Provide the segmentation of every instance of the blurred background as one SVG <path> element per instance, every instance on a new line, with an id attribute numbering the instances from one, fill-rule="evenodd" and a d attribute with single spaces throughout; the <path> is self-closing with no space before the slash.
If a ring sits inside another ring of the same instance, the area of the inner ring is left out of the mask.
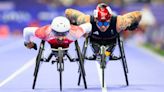
<path id="1" fill-rule="evenodd" d="M 27 1 L 21 0 L 0 0 L 0 38 L 3 39 L 12 36 L 22 36 L 22 31 L 24 27 L 29 26 L 41 26 L 50 23 L 52 18 L 59 15 L 64 15 L 64 12 L 66 8 L 74 8 L 79 10 L 88 14 L 92 14 L 93 11 L 98 3 L 103 2 L 109 4 L 114 12 L 114 13 L 118 15 L 137 10 L 142 10 L 143 12 L 143 17 L 139 27 L 136 31 L 130 32 L 125 30 L 122 34 L 124 39 L 128 39 L 129 38 L 135 40 L 136 43 L 143 44 L 144 42 L 144 46 L 149 47 L 160 53 L 164 55 L 164 52 L 160 49 L 164 50 L 164 38 L 164 17 L 163 19 L 164 14 L 163 9 L 164 11 L 164 1 L 162 0 L 25 0 Z M 0 45 L 2 44 L 4 43 L 0 43 Z"/>

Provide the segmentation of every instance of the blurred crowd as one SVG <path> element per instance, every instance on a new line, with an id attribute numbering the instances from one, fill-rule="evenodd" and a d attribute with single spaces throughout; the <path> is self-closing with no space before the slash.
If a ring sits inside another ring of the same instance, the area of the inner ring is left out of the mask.
<path id="1" fill-rule="evenodd" d="M 0 3 L 0 38 L 7 37 L 11 35 L 21 35 L 22 31 L 25 26 L 40 26 L 47 23 L 50 23 L 51 19 L 55 16 L 60 15 L 64 15 L 64 10 L 67 8 L 75 8 L 80 10 L 89 14 L 92 14 L 93 10 L 94 9 L 95 9 L 96 4 L 102 2 L 109 4 L 115 13 L 119 15 L 119 14 L 123 14 L 132 11 L 136 10 L 140 10 L 143 11 L 143 17 L 139 26 L 137 30 L 133 31 L 134 32 L 124 31 L 122 34 L 124 38 L 125 39 L 126 39 L 130 38 L 135 40 L 140 44 L 145 43 L 149 43 L 160 49 L 164 49 L 164 38 L 164 17 L 163 19 L 164 14 L 163 9 L 164 11 L 164 0 L 25 0 L 27 1 L 21 0 L 1 0 Z"/>

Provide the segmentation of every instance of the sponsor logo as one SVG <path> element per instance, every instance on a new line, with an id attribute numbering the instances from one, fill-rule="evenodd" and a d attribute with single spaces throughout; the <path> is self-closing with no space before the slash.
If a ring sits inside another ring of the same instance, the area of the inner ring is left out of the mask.
<path id="1" fill-rule="evenodd" d="M 96 31 L 94 32 L 93 33 L 93 34 L 98 35 L 100 34 L 98 33 L 100 32 Z"/>

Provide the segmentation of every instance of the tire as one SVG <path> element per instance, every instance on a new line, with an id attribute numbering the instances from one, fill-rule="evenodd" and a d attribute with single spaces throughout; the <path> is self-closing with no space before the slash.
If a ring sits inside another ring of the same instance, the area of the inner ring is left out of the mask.
<path id="1" fill-rule="evenodd" d="M 76 39 L 75 44 L 75 45 L 77 53 L 79 60 L 80 70 L 80 74 L 82 74 L 78 76 L 80 77 L 82 75 L 83 80 L 85 89 L 87 89 L 87 86 L 85 77 L 85 73 L 83 61 L 84 60 L 82 54 L 80 50 L 80 48 Z M 80 79 L 80 78 L 79 77 L 79 79 Z M 80 80 L 79 81 L 80 83 Z"/>
<path id="2" fill-rule="evenodd" d="M 84 63 L 86 52 L 88 44 L 88 37 L 87 37 L 83 45 L 82 52 L 83 62 L 82 62 L 84 66 Z M 78 86 L 80 85 L 81 79 L 81 73 L 79 71 L 79 73 Z M 79 65 L 79 69 L 80 71 L 80 67 Z"/>
<path id="3" fill-rule="evenodd" d="M 104 87 L 104 78 L 105 80 L 104 75 L 104 71 L 106 66 L 105 53 L 105 49 L 104 45 L 101 49 L 101 61 L 100 65 L 102 70 L 102 87 Z"/>
<path id="4" fill-rule="evenodd" d="M 123 42 L 121 40 L 121 49 L 123 50 L 121 50 L 123 54 L 123 57 L 124 61 L 123 61 L 125 65 L 126 71 L 127 74 L 129 72 L 127 63 L 125 54 L 124 49 Z"/>
<path id="5" fill-rule="evenodd" d="M 36 63 L 34 73 L 34 77 L 32 89 L 35 89 L 35 85 L 36 83 L 39 70 L 40 64 L 41 59 L 44 48 L 44 43 L 46 42 L 42 40 L 42 42 L 41 42 L 38 54 L 36 58 Z"/>
<path id="6" fill-rule="evenodd" d="M 62 91 L 62 78 L 63 66 L 62 67 L 63 61 L 63 52 L 59 49 L 58 53 L 58 57 L 59 69 L 58 68 L 59 72 L 59 77 L 60 79 L 59 78 L 60 82 L 60 91 Z"/>
<path id="7" fill-rule="evenodd" d="M 121 39 L 119 38 L 118 37 L 118 42 L 121 56 L 122 64 L 125 78 L 126 83 L 127 87 L 129 85 L 128 76 L 127 74 L 128 70 L 126 60 L 123 46 L 123 42 L 119 40 Z"/>
<path id="8" fill-rule="evenodd" d="M 62 71 L 59 72 L 60 76 L 60 91 L 62 91 Z"/>

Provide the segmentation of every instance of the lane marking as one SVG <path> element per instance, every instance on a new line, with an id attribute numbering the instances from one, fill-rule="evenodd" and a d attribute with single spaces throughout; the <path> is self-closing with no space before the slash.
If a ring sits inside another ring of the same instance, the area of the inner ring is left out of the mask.
<path id="1" fill-rule="evenodd" d="M 26 63 L 20 68 L 15 72 L 11 74 L 11 75 L 1 82 L 0 83 L 0 87 L 4 86 L 4 85 L 19 75 L 25 71 L 33 65 L 35 64 L 36 57 L 33 58 Z M 44 50 L 43 55 L 43 57 L 45 57 L 44 54 L 46 55 L 50 53 L 48 52 L 52 49 L 48 48 L 44 48 L 48 50 Z"/>
<path id="2" fill-rule="evenodd" d="M 102 90 L 102 92 L 107 92 L 106 82 L 104 80 L 104 89 L 102 86 L 102 68 L 101 70 L 100 65 L 96 60 L 96 64 L 98 72 L 100 82 Z"/>
<path id="3" fill-rule="evenodd" d="M 34 58 L 30 60 L 26 63 L 19 69 L 17 71 L 13 73 L 8 77 L 0 83 L 0 87 L 1 87 L 16 77 L 22 73 L 33 65 L 35 64 L 35 58 Z"/>

